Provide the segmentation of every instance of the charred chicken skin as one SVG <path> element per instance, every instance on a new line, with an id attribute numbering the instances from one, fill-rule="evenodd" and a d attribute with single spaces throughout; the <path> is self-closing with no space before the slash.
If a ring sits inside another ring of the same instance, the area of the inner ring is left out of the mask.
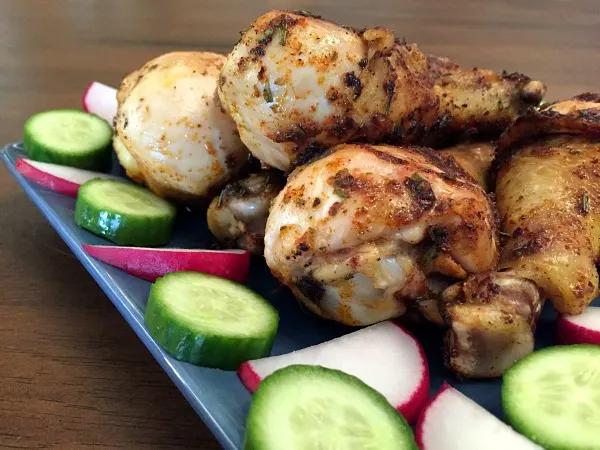
<path id="1" fill-rule="evenodd" d="M 125 77 L 118 91 L 118 109 L 115 121 L 114 147 L 119 160 L 130 178 L 146 185 L 158 195 L 186 203 L 203 203 L 230 179 L 237 175 L 246 162 L 248 153 L 238 136 L 235 124 L 223 111 L 216 95 L 216 89 L 218 74 L 225 60 L 225 56 L 207 52 L 175 52 L 159 56 Z"/>
<path id="2" fill-rule="evenodd" d="M 503 75 L 484 70 L 463 71 L 449 61 L 433 57 L 427 58 L 415 45 L 399 41 L 391 31 L 381 28 L 358 31 L 298 12 L 271 11 L 252 23 L 228 57 L 220 73 L 218 93 L 224 107 L 237 124 L 242 140 L 259 160 L 272 167 L 287 170 L 305 162 L 324 149 L 340 143 L 357 142 L 385 142 L 397 144 L 419 143 L 434 131 L 437 136 L 464 130 L 493 129 L 499 133 L 502 127 L 531 105 L 539 103 L 545 91 L 544 86 L 521 75 Z M 442 63 L 448 66 L 448 76 L 440 67 Z"/>
<path id="3" fill-rule="evenodd" d="M 264 247 L 264 233 L 271 203 L 284 186 L 285 178 L 280 171 L 271 170 L 255 173 L 227 185 L 222 191 L 211 203 L 207 212 L 207 220 L 209 229 L 221 244 L 227 247 L 241 248 L 257 255 L 263 255 Z"/>
<path id="4" fill-rule="evenodd" d="M 497 264 L 498 248 L 495 213 L 492 204 L 482 189 L 450 159 L 444 158 L 434 151 L 416 147 L 375 146 L 364 144 L 345 144 L 334 148 L 326 155 L 294 171 L 272 205 L 265 232 L 265 259 L 273 274 L 291 289 L 298 299 L 311 311 L 323 317 L 351 325 L 365 325 L 402 315 L 408 303 L 428 294 L 427 276 L 431 271 L 449 275 L 473 273 L 492 269 Z"/>

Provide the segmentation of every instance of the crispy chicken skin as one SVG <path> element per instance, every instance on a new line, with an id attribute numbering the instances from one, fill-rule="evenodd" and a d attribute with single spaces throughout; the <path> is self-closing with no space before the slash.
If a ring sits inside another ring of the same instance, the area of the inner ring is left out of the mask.
<path id="1" fill-rule="evenodd" d="M 444 356 L 446 366 L 459 376 L 471 378 L 488 378 L 500 376 L 507 368 L 519 359 L 533 351 L 535 329 L 543 304 L 543 300 L 535 283 L 525 278 L 502 272 L 489 272 L 472 275 L 464 282 L 454 284 L 444 291 L 439 303 L 439 310 L 447 328 L 444 340 Z"/>
<path id="2" fill-rule="evenodd" d="M 600 97 L 587 96 L 585 100 L 578 98 L 555 104 L 542 113 L 547 118 L 544 122 L 534 117 L 535 131 L 530 130 L 526 141 L 515 141 L 500 149 L 496 186 L 497 203 L 503 231 L 506 235 L 499 268 L 533 280 L 550 299 L 557 310 L 564 314 L 580 314 L 598 293 L 598 275 L 595 265 L 600 252 Z M 524 119 L 515 126 L 523 127 L 528 122 Z M 508 130 L 508 135 L 517 136 L 514 131 Z"/>
<path id="3" fill-rule="evenodd" d="M 496 144 L 492 142 L 471 142 L 459 144 L 440 150 L 443 155 L 452 157 L 460 167 L 474 179 L 487 191 L 490 189 L 489 176 L 489 172 L 494 161 Z"/>
<path id="4" fill-rule="evenodd" d="M 466 274 L 492 269 L 497 264 L 498 244 L 495 213 L 492 204 L 483 190 L 451 160 L 442 157 L 434 151 L 417 147 L 398 147 L 361 144 L 346 144 L 335 147 L 326 155 L 294 170 L 272 205 L 265 232 L 265 259 L 273 274 L 291 289 L 296 296 L 308 309 L 321 316 L 351 325 L 365 325 L 402 315 L 408 302 L 426 295 L 428 291 L 424 259 L 445 258 L 446 262 L 435 270 L 454 274 L 458 269 Z"/>
<path id="5" fill-rule="evenodd" d="M 475 68 L 471 69 L 463 69 L 446 58 L 429 55 L 427 59 L 429 69 L 435 80 L 434 92 L 440 103 L 437 128 L 433 131 L 446 137 L 450 134 L 474 133 L 497 137 L 503 132 L 506 127 L 520 115 L 538 105 L 545 95 L 546 89 L 544 84 L 519 73 L 498 73 L 491 70 Z"/>
<path id="6" fill-rule="evenodd" d="M 201 201 L 212 195 L 232 177 L 238 173 L 247 160 L 248 152 L 240 140 L 234 123 L 223 111 L 216 95 L 218 73 L 225 60 L 224 56 L 206 52 L 175 52 L 159 56 L 125 77 L 118 91 L 118 110 L 115 120 L 115 132 L 114 145 L 119 161 L 131 178 L 146 185 L 158 195 L 187 203 Z"/>
<path id="7" fill-rule="evenodd" d="M 228 57 L 221 72 L 218 91 L 222 104 L 237 124 L 241 138 L 255 156 L 265 164 L 286 171 L 333 145 L 351 142 L 406 144 L 422 143 L 433 129 L 437 136 L 468 129 L 492 129 L 497 132 L 528 105 L 538 103 L 545 89 L 539 82 L 533 82 L 524 76 L 502 75 L 485 70 L 462 71 L 456 66 L 451 75 L 445 76 L 415 45 L 402 42 L 389 30 L 380 28 L 358 31 L 303 13 L 284 11 L 270 11 L 252 23 Z"/>
<path id="8" fill-rule="evenodd" d="M 227 247 L 245 249 L 256 255 L 262 255 L 264 250 L 264 232 L 271 202 L 281 190 L 285 184 L 285 178 L 280 171 L 271 170 L 251 174 L 244 178 L 228 184 L 222 191 L 211 203 L 207 211 L 207 220 L 209 229 L 220 243 Z"/>

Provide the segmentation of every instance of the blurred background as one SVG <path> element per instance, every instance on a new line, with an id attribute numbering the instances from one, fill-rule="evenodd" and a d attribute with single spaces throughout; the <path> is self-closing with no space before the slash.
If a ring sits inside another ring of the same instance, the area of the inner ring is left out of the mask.
<path id="1" fill-rule="evenodd" d="M 570 96 L 600 84 L 600 3 L 596 0 L 481 1 L 409 0 L 342 0 L 316 1 L 264 0 L 260 1 L 238 0 L 217 1 L 181 0 L 163 1 L 134 0 L 1 0 L 0 5 L 0 59 L 2 66 L 0 77 L 3 116 L 10 124 L 2 128 L 1 141 L 19 139 L 21 122 L 31 113 L 44 108 L 78 105 L 78 94 L 93 79 L 117 86 L 123 75 L 158 54 L 177 49 L 205 49 L 228 53 L 240 33 L 255 17 L 270 9 L 306 9 L 337 22 L 357 27 L 378 25 L 388 27 L 411 42 L 417 42 L 422 50 L 451 58 L 462 65 L 521 72 L 547 83 L 549 98 Z"/>

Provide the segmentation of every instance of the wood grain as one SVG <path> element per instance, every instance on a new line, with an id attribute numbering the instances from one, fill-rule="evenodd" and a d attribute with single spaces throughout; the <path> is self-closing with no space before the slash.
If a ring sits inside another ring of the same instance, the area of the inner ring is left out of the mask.
<path id="1" fill-rule="evenodd" d="M 557 0 L 519 1 L 369 1 L 356 0 L 310 1 L 231 1 L 61 0 L 1 0 L 0 5 L 0 86 L 3 115 L 0 124 L 1 143 L 20 139 L 22 124 L 31 113 L 47 108 L 78 107 L 80 95 L 91 79 L 117 85 L 123 75 L 156 55 L 176 49 L 203 49 L 227 52 L 238 37 L 238 31 L 263 12 L 272 8 L 310 10 L 340 23 L 356 26 L 385 25 L 429 52 L 451 57 L 461 64 L 523 72 L 548 84 L 548 97 L 554 99 L 600 89 L 600 3 L 595 0 L 561 1 Z M 4 167 L 0 167 L 0 269 L 3 277 L 0 297 L 0 448 L 178 448 L 188 447 L 214 449 L 220 447 L 97 286 L 10 177 Z"/>

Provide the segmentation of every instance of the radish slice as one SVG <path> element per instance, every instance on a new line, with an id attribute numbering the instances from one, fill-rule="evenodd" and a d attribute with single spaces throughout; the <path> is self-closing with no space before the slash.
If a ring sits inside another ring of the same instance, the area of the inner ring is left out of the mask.
<path id="1" fill-rule="evenodd" d="M 421 450 L 498 450 L 543 449 L 517 432 L 462 393 L 445 383 L 440 392 L 431 400 L 422 413 L 417 426 L 416 435 L 418 445 Z"/>
<path id="2" fill-rule="evenodd" d="M 314 365 L 340 370 L 355 376 L 382 394 L 406 419 L 409 423 L 414 423 L 427 400 L 429 389 L 429 371 L 423 350 L 417 340 L 394 322 L 386 321 L 362 329 L 324 343 L 286 354 L 244 362 L 238 370 L 239 378 L 250 392 L 256 391 L 260 382 L 276 370 L 293 364 Z"/>
<path id="3" fill-rule="evenodd" d="M 231 250 L 223 251 L 192 249 L 130 247 L 95 245 L 82 245 L 87 254 L 105 263 L 123 270 L 132 275 L 152 282 L 170 272 L 189 271 L 200 272 L 224 278 L 244 284 L 247 280 L 250 261 L 250 253 L 244 250 Z"/>
<path id="4" fill-rule="evenodd" d="M 582 314 L 576 315 L 567 315 L 559 316 L 557 323 L 557 342 L 561 344 L 591 344 L 600 345 L 600 307 L 596 306 L 589 306 Z"/>
<path id="5" fill-rule="evenodd" d="M 97 115 L 108 122 L 112 127 L 114 118 L 117 112 L 117 91 L 116 89 L 98 82 L 94 81 L 87 88 L 82 97 L 82 104 L 84 111 Z"/>
<path id="6" fill-rule="evenodd" d="M 79 169 L 61 165 L 36 161 L 25 158 L 18 158 L 15 164 L 16 170 L 22 175 L 38 184 L 58 193 L 76 198 L 79 187 L 86 182 L 96 178 L 117 178 L 107 174 Z"/>

